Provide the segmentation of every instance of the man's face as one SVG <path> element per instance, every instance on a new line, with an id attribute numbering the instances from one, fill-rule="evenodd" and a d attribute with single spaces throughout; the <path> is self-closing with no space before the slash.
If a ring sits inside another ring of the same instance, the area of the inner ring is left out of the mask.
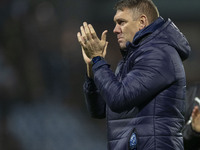
<path id="1" fill-rule="evenodd" d="M 137 31 L 138 32 L 140 30 L 139 25 L 139 19 L 134 19 L 133 15 L 134 15 L 132 10 L 128 8 L 126 8 L 122 10 L 117 10 L 117 11 L 114 17 L 114 21 L 116 24 L 115 28 L 114 28 L 113 32 L 117 34 L 118 44 L 119 42 L 120 49 L 122 49 L 126 48 L 126 44 L 129 40 L 131 43 Z"/>

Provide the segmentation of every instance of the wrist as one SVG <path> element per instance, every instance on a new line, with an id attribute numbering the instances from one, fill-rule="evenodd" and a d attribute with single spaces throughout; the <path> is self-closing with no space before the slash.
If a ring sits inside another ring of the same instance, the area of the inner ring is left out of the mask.
<path id="1" fill-rule="evenodd" d="M 90 63 L 88 64 L 87 65 L 87 73 L 88 77 L 92 79 L 93 77 L 92 68 L 92 64 Z"/>
<path id="2" fill-rule="evenodd" d="M 101 56 L 94 56 L 91 61 L 92 66 L 93 65 L 100 61 L 100 60 L 105 59 Z"/>

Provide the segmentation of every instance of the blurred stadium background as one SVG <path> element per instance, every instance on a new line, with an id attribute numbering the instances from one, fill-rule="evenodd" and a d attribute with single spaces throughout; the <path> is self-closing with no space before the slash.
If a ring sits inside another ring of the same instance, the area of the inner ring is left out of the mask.
<path id="1" fill-rule="evenodd" d="M 76 35 L 83 21 L 93 24 L 99 37 L 104 29 L 108 29 L 108 40 L 109 42 L 107 60 L 110 63 L 113 70 L 121 58 L 116 38 L 112 31 L 114 27 L 113 17 L 115 13 L 113 9 L 116 0 L 74 0 L 0 0 L 0 149 L 3 150 L 98 150 L 106 150 L 106 129 L 105 120 L 99 120 L 91 119 L 87 112 L 82 91 L 82 85 L 84 81 L 85 73 L 85 65 L 83 61 L 79 44 L 77 41 Z M 200 0 L 170 0 L 164 1 L 158 0 L 154 0 L 158 7 L 161 16 L 165 18 L 171 18 L 188 39 L 193 50 L 190 57 L 184 64 L 188 84 L 195 82 L 200 81 L 200 37 L 200 15 L 199 10 L 200 4 Z"/>

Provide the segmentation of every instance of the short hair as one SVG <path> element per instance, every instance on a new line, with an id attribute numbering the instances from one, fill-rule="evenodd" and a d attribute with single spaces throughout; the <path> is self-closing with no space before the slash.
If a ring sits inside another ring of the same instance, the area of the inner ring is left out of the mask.
<path id="1" fill-rule="evenodd" d="M 139 15 L 143 14 L 146 15 L 149 22 L 150 23 L 154 22 L 159 16 L 159 13 L 157 8 L 153 2 L 152 0 L 121 0 L 117 2 L 114 7 L 115 10 L 122 10 L 122 12 L 125 8 L 134 9 L 132 10 L 136 12 L 140 14 Z M 138 15 L 137 17 L 139 17 Z"/>

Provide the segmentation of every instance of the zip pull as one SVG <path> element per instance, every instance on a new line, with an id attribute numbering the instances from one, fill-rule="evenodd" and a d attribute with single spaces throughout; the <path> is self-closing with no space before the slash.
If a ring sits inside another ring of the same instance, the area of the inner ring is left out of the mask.
<path id="1" fill-rule="evenodd" d="M 137 140 L 135 132 L 134 134 L 133 132 L 129 141 L 129 144 L 130 150 L 137 150 Z"/>

